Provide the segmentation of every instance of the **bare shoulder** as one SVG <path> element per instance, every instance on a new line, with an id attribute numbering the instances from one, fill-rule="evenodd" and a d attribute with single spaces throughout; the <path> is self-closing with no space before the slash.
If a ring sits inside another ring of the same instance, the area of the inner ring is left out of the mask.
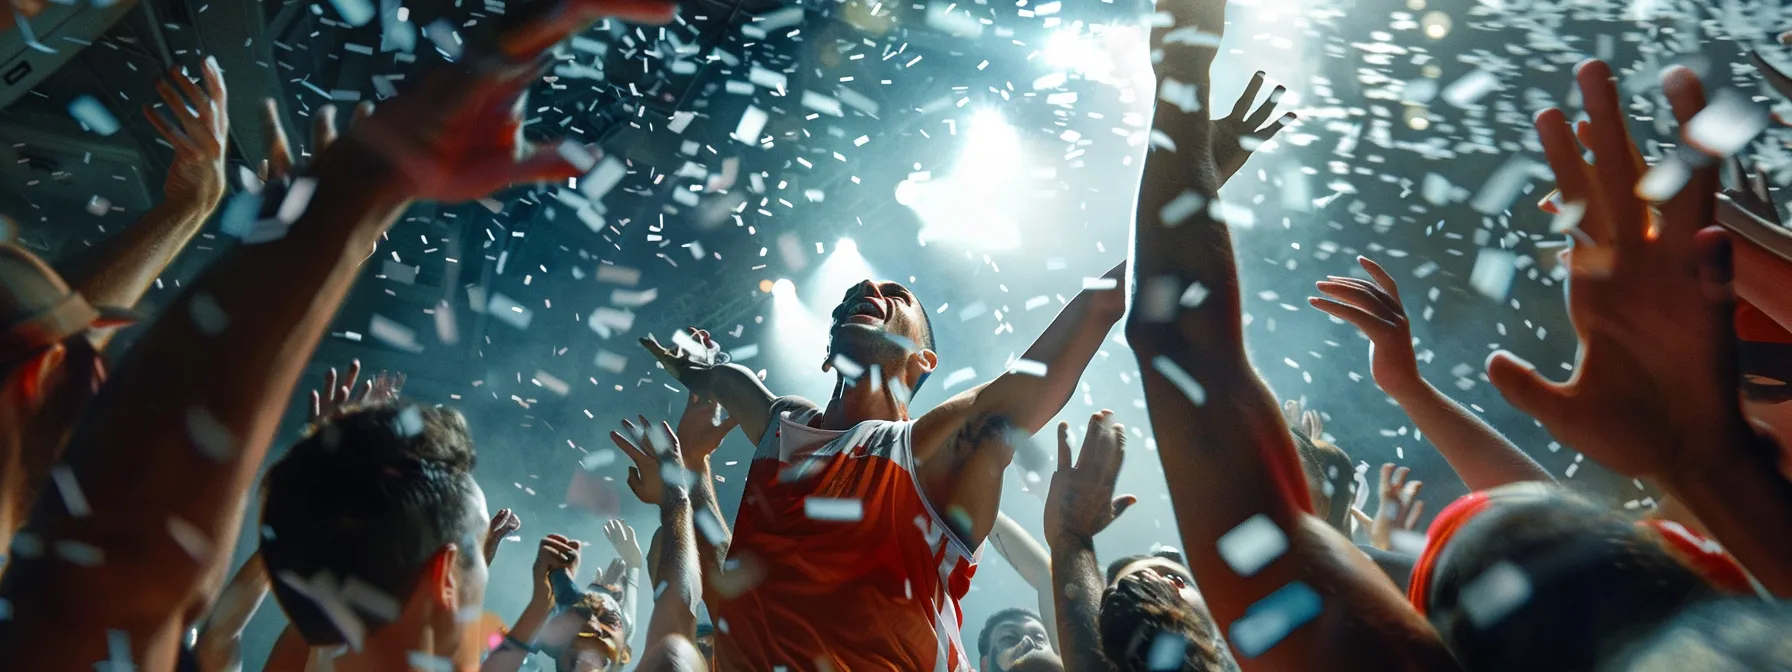
<path id="1" fill-rule="evenodd" d="M 821 407 L 807 398 L 795 395 L 777 397 L 771 405 L 771 409 L 774 414 L 789 412 L 793 414 L 809 411 L 821 411 Z"/>

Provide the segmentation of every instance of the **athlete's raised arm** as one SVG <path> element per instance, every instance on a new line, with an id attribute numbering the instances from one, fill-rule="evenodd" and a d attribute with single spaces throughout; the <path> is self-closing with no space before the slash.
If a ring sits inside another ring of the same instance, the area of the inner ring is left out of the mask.
<path id="1" fill-rule="evenodd" d="M 651 335 L 639 341 L 685 389 L 701 398 L 713 400 L 721 405 L 756 446 L 772 421 L 771 407 L 778 399 L 750 369 L 737 364 L 715 362 L 720 349 L 705 330 L 693 327 L 688 330 L 690 340 L 686 341 L 682 332 L 669 349 Z"/>
<path id="2" fill-rule="evenodd" d="M 918 419 L 913 432 L 916 458 L 923 461 L 961 442 L 953 441 L 957 433 L 972 419 L 985 416 L 1003 417 L 1027 435 L 1036 434 L 1059 412 L 1075 390 L 1076 384 L 1113 326 L 1125 313 L 1125 297 L 1117 285 L 1127 269 L 1123 261 L 1102 277 L 1114 284 L 1085 289 L 1070 301 L 1021 358 L 1045 365 L 1043 376 L 1028 372 L 1008 371 L 989 382 L 956 395 Z"/>
<path id="3" fill-rule="evenodd" d="M 1207 99 L 1211 66 L 1224 20 L 1223 0 L 1165 0 L 1157 9 L 1170 15 L 1173 24 L 1153 29 L 1153 47 L 1164 50 L 1155 72 L 1161 93 L 1153 125 L 1172 145 L 1149 149 L 1139 200 L 1133 244 L 1134 302 L 1126 333 L 1141 367 L 1150 417 L 1188 559 L 1217 622 L 1245 669 L 1337 669 L 1341 660 L 1354 669 L 1455 669 L 1455 663 L 1427 624 L 1368 559 L 1322 520 L 1314 517 L 1296 451 L 1277 403 L 1251 366 L 1245 351 L 1238 280 L 1227 224 L 1209 213 L 1217 191 Z M 1197 285 L 1208 295 L 1201 303 L 1176 300 Z"/>

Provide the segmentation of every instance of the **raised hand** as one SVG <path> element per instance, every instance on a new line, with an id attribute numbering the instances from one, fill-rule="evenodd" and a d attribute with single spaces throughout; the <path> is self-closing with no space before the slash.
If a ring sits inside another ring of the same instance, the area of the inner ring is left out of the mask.
<path id="1" fill-rule="evenodd" d="M 532 567 L 533 587 L 538 597 L 552 597 L 553 591 L 550 576 L 555 572 L 565 571 L 569 578 L 576 577 L 580 565 L 583 542 L 570 539 L 562 535 L 549 534 L 539 542 L 537 557 Z"/>
<path id="2" fill-rule="evenodd" d="M 604 526 L 605 536 L 617 552 L 621 561 L 629 568 L 640 569 L 644 568 L 645 560 L 643 553 L 639 545 L 634 529 L 620 519 L 613 519 L 606 522 Z"/>
<path id="3" fill-rule="evenodd" d="M 672 494 L 688 494 L 689 482 L 688 472 L 684 467 L 679 438 L 663 420 L 658 426 L 651 425 L 644 416 L 638 416 L 639 425 L 623 420 L 624 431 L 610 433 L 613 442 L 634 464 L 630 467 L 626 483 L 642 503 L 658 506 Z M 676 482 L 668 488 L 668 472 L 681 478 L 669 479 Z"/>
<path id="4" fill-rule="evenodd" d="M 308 422 L 315 423 L 322 419 L 366 405 L 389 402 L 399 398 L 406 378 L 404 373 L 389 373 L 383 370 L 370 380 L 357 382 L 361 373 L 361 362 L 353 359 L 339 385 L 337 370 L 333 367 L 327 372 L 323 389 L 311 391 Z"/>
<path id="5" fill-rule="evenodd" d="M 1075 539 L 1087 539 L 1102 531 L 1137 500 L 1133 495 L 1114 497 L 1114 489 L 1124 457 L 1125 427 L 1113 422 L 1113 411 L 1104 410 L 1090 417 L 1080 456 L 1072 463 L 1069 424 L 1061 421 L 1058 430 L 1058 467 L 1052 478 L 1046 504 L 1044 527 L 1048 543 L 1056 545 Z"/>
<path id="6" fill-rule="evenodd" d="M 482 549 L 486 565 L 490 566 L 495 559 L 496 554 L 504 538 L 520 529 L 522 525 L 521 518 L 509 509 L 500 509 L 489 522 L 487 535 Z"/>
<path id="7" fill-rule="evenodd" d="M 720 353 L 720 348 L 705 330 L 690 327 L 688 340 L 680 336 L 675 336 L 672 347 L 663 346 L 652 334 L 638 340 L 672 376 L 689 387 L 686 375 L 694 371 L 706 371 L 715 367 Z"/>
<path id="8" fill-rule="evenodd" d="M 361 362 L 357 359 L 351 361 L 344 377 L 339 381 L 337 369 L 333 366 L 327 371 L 323 390 L 313 390 L 310 394 L 310 405 L 308 422 L 314 423 L 331 416 L 350 404 L 361 369 Z"/>
<path id="9" fill-rule="evenodd" d="M 1220 179 L 1224 182 L 1238 172 L 1257 148 L 1277 134 L 1281 129 L 1299 118 L 1290 111 L 1265 126 L 1287 88 L 1276 84 L 1265 101 L 1254 110 L 1251 109 L 1266 79 L 1266 72 L 1258 71 L 1253 76 L 1228 116 L 1213 122 L 1212 137 L 1212 151 Z"/>
<path id="10" fill-rule="evenodd" d="M 739 425 L 738 420 L 724 414 L 718 402 L 701 398 L 693 393 L 687 401 L 687 405 L 678 422 L 676 433 L 680 441 L 686 466 L 694 469 L 700 466 L 722 443 L 730 431 Z"/>
<path id="11" fill-rule="evenodd" d="M 1358 263 L 1373 277 L 1373 282 L 1355 278 L 1331 276 L 1315 285 L 1326 297 L 1309 297 L 1309 304 L 1356 327 L 1371 340 L 1372 376 L 1379 387 L 1397 398 L 1423 385 L 1413 348 L 1409 319 L 1402 303 L 1397 285 L 1388 273 L 1372 260 L 1358 256 Z"/>
<path id="12" fill-rule="evenodd" d="M 1410 531 L 1415 530 L 1425 504 L 1416 498 L 1424 484 L 1419 480 L 1408 480 L 1409 470 L 1406 466 L 1397 468 L 1391 463 L 1384 463 L 1380 470 L 1378 511 L 1370 526 L 1371 544 L 1378 549 L 1387 550 L 1391 549 L 1393 530 L 1398 529 Z"/>
<path id="13" fill-rule="evenodd" d="M 204 89 L 190 81 L 179 66 L 170 70 L 167 78 L 156 82 L 157 92 L 167 108 L 167 118 L 146 103 L 143 112 L 157 132 L 174 147 L 176 155 L 164 185 L 164 195 L 169 201 L 214 204 L 224 195 L 226 182 L 225 158 L 229 132 L 229 120 L 227 112 L 227 93 L 218 64 L 214 57 L 207 57 L 201 69 Z"/>
<path id="14" fill-rule="evenodd" d="M 1592 122 L 1584 134 L 1596 160 L 1588 165 L 1562 111 L 1551 109 L 1537 115 L 1536 126 L 1566 203 L 1584 208 L 1570 253 L 1569 312 L 1582 346 L 1576 368 L 1568 382 L 1553 383 L 1511 353 L 1499 352 L 1489 362 L 1489 379 L 1514 406 L 1538 419 L 1558 439 L 1617 472 L 1641 478 L 1676 472 L 1696 473 L 1744 441 L 1738 398 L 1728 240 L 1718 229 L 1701 230 L 1714 222 L 1718 162 L 1692 153 L 1670 157 L 1654 171 L 1681 169 L 1691 176 L 1667 201 L 1651 205 L 1638 196 L 1640 173 L 1610 68 L 1600 61 L 1588 61 L 1576 74 Z M 1676 119 L 1685 127 L 1704 108 L 1705 94 L 1695 74 L 1683 67 L 1666 71 L 1662 80 Z"/>
<path id="15" fill-rule="evenodd" d="M 451 202 L 473 200 L 514 184 L 564 180 L 581 175 L 595 165 L 595 155 L 580 145 L 559 142 L 525 143 L 522 139 L 526 92 L 552 60 L 547 50 L 607 15 L 646 24 L 670 22 L 676 7 L 666 0 L 563 0 L 535 3 L 521 9 L 490 47 L 470 51 L 459 62 L 427 72 L 415 87 L 390 100 L 346 137 L 378 152 L 395 168 L 406 197 Z"/>
<path id="16" fill-rule="evenodd" d="M 269 157 L 263 160 L 258 170 L 258 177 L 264 182 L 284 180 L 303 168 L 297 162 L 288 136 L 281 121 L 277 103 L 271 98 L 263 99 L 261 124 L 269 147 Z M 326 104 L 315 109 L 312 113 L 313 126 L 311 154 L 315 156 L 329 147 L 339 136 L 336 119 L 337 109 L 334 105 Z M 375 107 L 371 101 L 364 101 L 356 105 L 353 114 L 353 123 L 357 125 L 373 114 Z"/>
<path id="17" fill-rule="evenodd" d="M 623 558 L 617 558 L 612 560 L 598 576 L 594 583 L 606 586 L 619 584 L 626 577 L 626 571 L 629 567 Z"/>

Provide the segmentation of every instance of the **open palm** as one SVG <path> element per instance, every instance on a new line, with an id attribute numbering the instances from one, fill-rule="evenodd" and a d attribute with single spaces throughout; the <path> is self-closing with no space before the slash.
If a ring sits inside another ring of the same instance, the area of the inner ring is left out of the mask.
<path id="1" fill-rule="evenodd" d="M 1564 383 L 1551 382 L 1509 353 L 1498 353 L 1489 363 L 1489 378 L 1508 400 L 1543 423 L 1558 439 L 1619 473 L 1641 477 L 1701 468 L 1702 459 L 1733 445 L 1740 422 L 1731 299 L 1727 290 L 1727 240 L 1717 230 L 1703 230 L 1714 221 L 1717 163 L 1706 160 L 1703 166 L 1680 165 L 1692 177 L 1652 215 L 1650 205 L 1636 195 L 1644 167 L 1636 160 L 1609 66 L 1593 60 L 1576 73 L 1592 120 L 1582 134 L 1596 159 L 1588 166 L 1564 114 L 1550 109 L 1537 116 L 1536 125 L 1566 203 L 1584 209 L 1568 261 L 1571 272 L 1568 306 L 1582 348 L 1572 377 Z M 1704 90 L 1689 70 L 1672 70 L 1663 78 L 1676 119 L 1685 127 L 1704 106 Z"/>

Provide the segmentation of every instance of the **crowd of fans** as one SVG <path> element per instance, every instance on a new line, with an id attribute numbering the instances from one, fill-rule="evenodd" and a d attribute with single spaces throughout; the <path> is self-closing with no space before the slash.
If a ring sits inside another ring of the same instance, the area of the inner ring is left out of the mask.
<path id="1" fill-rule="evenodd" d="M 467 420 L 453 408 L 402 398 L 403 376 L 335 370 L 312 398 L 310 430 L 257 480 L 285 404 L 368 251 L 411 202 L 474 200 L 511 184 L 579 177 L 596 163 L 583 145 L 521 142 L 523 98 L 558 44 L 605 15 L 643 23 L 668 22 L 675 6 L 658 0 L 542 0 L 517 11 L 505 26 L 336 132 L 333 110 L 319 112 L 311 165 L 296 166 L 282 132 L 259 180 L 262 237 L 233 248 L 152 321 L 112 372 L 100 360 L 108 338 L 225 195 L 226 90 L 215 61 L 195 81 L 172 71 L 149 118 L 178 153 L 161 205 L 63 275 L 17 245 L 0 245 L 0 383 L 0 669 L 439 670 L 781 669 L 1104 670 L 1455 670 L 1789 669 L 1788 616 L 1772 599 L 1792 591 L 1792 472 L 1770 420 L 1750 416 L 1764 382 L 1744 375 L 1742 331 L 1792 324 L 1779 284 L 1792 265 L 1770 242 L 1726 232 L 1739 217 L 1771 225 L 1775 210 L 1760 180 L 1725 189 L 1736 112 L 1714 107 L 1691 70 L 1671 68 L 1659 80 L 1685 141 L 1652 166 L 1637 151 L 1610 66 L 1590 60 L 1573 71 L 1586 118 L 1546 109 L 1534 122 L 1559 191 L 1546 205 L 1569 236 L 1567 306 L 1581 345 L 1570 379 L 1556 383 L 1506 352 L 1488 359 L 1487 375 L 1509 401 L 1589 460 L 1657 487 L 1668 499 L 1645 515 L 1604 507 L 1566 488 L 1502 435 L 1420 376 L 1399 284 L 1371 258 L 1358 276 L 1318 278 L 1312 306 L 1360 329 L 1372 344 L 1372 378 L 1407 413 L 1471 490 L 1419 530 L 1421 484 L 1390 464 L 1380 468 L 1377 512 L 1364 513 L 1354 464 L 1312 411 L 1276 402 L 1246 356 L 1236 264 L 1217 189 L 1293 116 L 1272 119 L 1279 90 L 1258 106 L 1261 72 L 1228 118 L 1213 119 L 1207 92 L 1225 12 L 1219 0 L 1164 0 L 1150 35 L 1159 91 L 1129 257 L 1075 298 L 1024 355 L 1045 373 L 1009 372 L 923 413 L 907 404 L 943 356 L 921 300 L 900 283 L 865 281 L 847 290 L 830 327 L 829 366 L 840 382 L 825 405 L 774 394 L 748 369 L 716 360 L 719 346 L 700 328 L 643 344 L 691 398 L 678 421 L 624 420 L 611 439 L 629 460 L 628 488 L 662 515 L 647 552 L 620 520 L 604 528 L 618 558 L 588 583 L 577 580 L 592 545 L 550 532 L 536 546 L 529 605 L 508 624 L 481 619 L 489 563 L 522 519 L 486 506 Z M 1108 332 L 1119 323 L 1137 361 L 1180 540 L 1102 564 L 1092 542 L 1137 500 L 1114 492 L 1128 437 L 1108 411 L 1091 416 L 1079 441 L 1060 423 L 1041 543 L 996 508 L 1015 445 L 1050 424 Z M 962 635 L 959 609 L 986 540 L 1038 591 L 1038 604 L 1002 610 Z M 715 495 L 709 455 L 736 429 L 758 446 L 738 516 L 726 521 Z M 242 630 L 270 591 L 289 624 L 267 661 L 241 661 Z M 251 496 L 260 504 L 258 552 L 226 582 L 230 552 Z"/>

